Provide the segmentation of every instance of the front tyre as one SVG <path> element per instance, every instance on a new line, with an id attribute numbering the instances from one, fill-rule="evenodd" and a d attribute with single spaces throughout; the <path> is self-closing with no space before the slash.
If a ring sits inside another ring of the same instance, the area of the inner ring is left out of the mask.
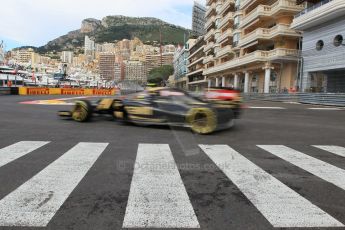
<path id="1" fill-rule="evenodd" d="M 78 122 L 86 122 L 90 120 L 92 116 L 93 110 L 93 108 L 90 102 L 85 100 L 79 100 L 81 101 L 76 101 L 75 105 L 71 113 L 72 113 L 72 119 Z"/>
<path id="2" fill-rule="evenodd" d="M 208 108 L 193 108 L 188 112 L 187 117 L 187 123 L 191 128 L 193 132 L 200 134 L 209 134 L 215 131 L 215 130 L 217 126 L 217 120 L 216 115 L 213 110 L 212 110 Z"/>

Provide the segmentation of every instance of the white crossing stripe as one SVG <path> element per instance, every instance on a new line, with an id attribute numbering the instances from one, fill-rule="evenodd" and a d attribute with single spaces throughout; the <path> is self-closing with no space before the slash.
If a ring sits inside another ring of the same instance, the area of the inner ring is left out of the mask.
<path id="1" fill-rule="evenodd" d="M 0 226 L 16 226 L 43 227 L 47 226 L 50 221 L 58 210 L 96 161 L 108 144 L 106 143 L 79 143 L 36 175 L 0 201 Z"/>
<path id="2" fill-rule="evenodd" d="M 135 167 L 130 189 L 129 197 L 123 224 L 123 228 L 200 228 L 200 226 L 185 188 L 168 144 L 139 144 Z"/>
<path id="3" fill-rule="evenodd" d="M 241 191 L 253 204 L 274 227 L 279 227 L 283 228 L 292 227 L 342 227 L 344 225 L 285 185 L 227 145 L 199 145 L 209 157 L 224 173 Z"/>
<path id="4" fill-rule="evenodd" d="M 342 169 L 320 160 L 300 152 L 288 147 L 281 145 L 257 145 L 261 148 L 286 161 L 312 174 L 345 190 L 345 170 Z"/>
<path id="5" fill-rule="evenodd" d="M 312 145 L 315 147 L 332 153 L 340 156 L 345 157 L 345 149 L 344 147 L 336 146 L 319 145 Z"/>
<path id="6" fill-rule="evenodd" d="M 0 167 L 1 167 L 25 155 L 49 143 L 50 142 L 36 141 L 22 141 L 4 148 L 0 149 Z"/>

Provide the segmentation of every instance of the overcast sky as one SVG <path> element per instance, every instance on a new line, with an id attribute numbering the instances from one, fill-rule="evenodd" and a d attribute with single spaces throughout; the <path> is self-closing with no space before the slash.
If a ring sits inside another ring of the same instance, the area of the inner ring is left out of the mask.
<path id="1" fill-rule="evenodd" d="M 187 28 L 191 28 L 192 18 L 191 20 L 192 12 L 193 0 L 9 0 L 1 2 L 0 19 L 0 40 L 4 40 L 6 45 L 6 50 L 19 46 L 26 45 L 41 46 L 52 40 L 73 30 L 80 28 L 82 19 L 91 18 L 101 19 L 106 16 L 111 15 L 116 15 L 135 16 L 140 17 L 144 16 L 155 17 L 174 24 L 182 26 Z M 198 2 L 205 4 L 205 0 L 198 0 Z"/>

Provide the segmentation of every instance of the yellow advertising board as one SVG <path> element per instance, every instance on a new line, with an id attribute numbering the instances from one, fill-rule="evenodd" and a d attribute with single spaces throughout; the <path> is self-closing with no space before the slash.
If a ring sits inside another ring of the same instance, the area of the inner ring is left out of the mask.
<path id="1" fill-rule="evenodd" d="M 70 88 L 45 88 L 25 87 L 20 87 L 19 90 L 19 95 L 66 95 L 87 96 L 111 96 L 115 95 L 116 91 L 115 89 L 90 89 Z"/>

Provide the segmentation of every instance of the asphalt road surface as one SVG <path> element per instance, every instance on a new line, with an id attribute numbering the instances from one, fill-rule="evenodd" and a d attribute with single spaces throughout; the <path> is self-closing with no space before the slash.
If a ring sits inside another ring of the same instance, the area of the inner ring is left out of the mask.
<path id="1" fill-rule="evenodd" d="M 18 102 L 54 98 L 50 96 L 34 97 L 0 96 L 0 229 L 143 229 L 255 229 L 278 229 L 283 228 L 314 229 L 345 229 L 345 110 L 341 109 L 307 105 L 252 101 L 248 102 L 243 115 L 232 129 L 208 135 L 196 135 L 184 128 L 158 127 L 141 127 L 116 123 L 107 118 L 95 118 L 91 123 L 78 123 L 57 118 L 57 110 L 68 109 L 69 105 L 43 105 L 21 104 Z"/>

